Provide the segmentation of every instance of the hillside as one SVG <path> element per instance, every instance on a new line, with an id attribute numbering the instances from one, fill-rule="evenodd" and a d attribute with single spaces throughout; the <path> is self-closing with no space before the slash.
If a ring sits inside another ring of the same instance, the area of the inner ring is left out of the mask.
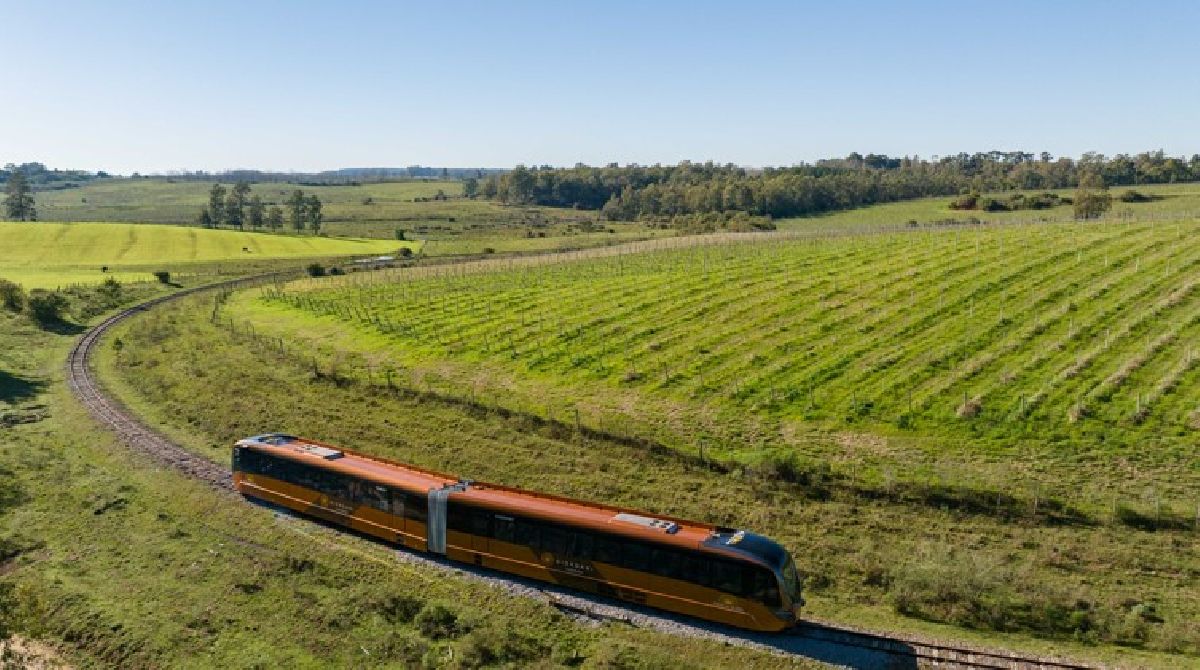
<path id="1" fill-rule="evenodd" d="M 149 280 L 153 271 L 163 270 L 178 273 L 196 272 L 211 264 L 391 253 L 405 245 L 416 247 L 418 243 L 407 242 L 271 234 L 174 226 L 101 223 L 24 223 L 0 222 L 0 277 L 23 284 L 28 288 L 62 286 L 75 283 L 98 283 L 110 275 L 124 281 Z"/>
<path id="2" fill-rule="evenodd" d="M 1200 278 L 1197 222 L 987 226 L 812 238 L 711 236 L 572 255 L 376 273 L 257 289 L 142 318 L 122 330 L 125 347 L 104 369 L 126 402 L 187 438 L 191 449 L 216 460 L 229 438 L 275 426 L 465 476 L 758 530 L 784 542 L 809 578 L 809 612 L 814 616 L 896 630 L 929 631 L 927 621 L 1014 648 L 1066 648 L 1081 641 L 1103 656 L 1129 646 L 1179 653 L 1200 653 L 1195 604 L 1195 471 L 1191 411 L 1198 371 L 1187 348 L 1200 324 L 1194 284 Z M 248 406 L 236 390 L 247 386 L 288 391 L 258 393 Z"/>

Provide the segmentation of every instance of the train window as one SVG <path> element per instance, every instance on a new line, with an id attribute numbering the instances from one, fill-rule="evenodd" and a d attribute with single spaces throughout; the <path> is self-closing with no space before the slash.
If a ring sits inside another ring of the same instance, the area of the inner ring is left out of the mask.
<path id="1" fill-rule="evenodd" d="M 623 546 L 622 555 L 622 562 L 623 566 L 633 570 L 645 571 L 649 568 L 650 553 L 650 549 L 645 545 L 638 543 L 631 542 Z"/>
<path id="2" fill-rule="evenodd" d="M 780 602 L 779 593 L 776 581 L 771 574 L 761 568 L 746 566 L 746 591 L 749 596 L 754 599 L 772 606 L 777 606 Z"/>
<path id="3" fill-rule="evenodd" d="M 567 554 L 568 533 L 560 528 L 547 526 L 542 529 L 541 538 L 541 545 L 540 549 L 558 556 L 562 556 Z"/>
<path id="4" fill-rule="evenodd" d="M 686 581 L 704 586 L 711 586 L 711 581 L 709 573 L 709 562 L 704 557 L 695 555 L 686 555 L 683 557 L 682 578 Z"/>
<path id="5" fill-rule="evenodd" d="M 447 519 L 446 524 L 448 529 L 464 532 L 469 532 L 469 509 L 460 504 L 448 503 L 447 512 Z"/>
<path id="6" fill-rule="evenodd" d="M 613 537 L 605 535 L 598 535 L 594 537 L 594 545 L 593 560 L 605 563 L 617 565 L 621 564 L 621 543 Z"/>
<path id="7" fill-rule="evenodd" d="M 539 530 L 538 526 L 526 520 L 518 519 L 515 523 L 514 543 L 520 545 L 526 546 L 536 549 L 540 546 Z"/>
<path id="8" fill-rule="evenodd" d="M 470 517 L 470 532 L 475 535 L 482 537 L 491 537 L 491 515 L 483 510 L 471 510 Z"/>
<path id="9" fill-rule="evenodd" d="M 571 533 L 571 542 L 568 548 L 568 554 L 573 557 L 585 560 L 592 560 L 593 556 L 594 542 L 593 536 L 588 533 L 579 531 Z"/>
<path id="10" fill-rule="evenodd" d="M 501 515 L 495 515 L 493 519 L 494 537 L 499 540 L 510 543 L 514 542 L 515 530 L 515 523 L 512 517 Z"/>
<path id="11" fill-rule="evenodd" d="M 679 554 L 669 549 L 663 548 L 655 548 L 651 550 L 651 558 L 650 569 L 656 574 L 666 577 L 677 579 L 681 577 L 681 558 Z"/>
<path id="12" fill-rule="evenodd" d="M 742 570 L 740 565 L 723 561 L 716 561 L 712 566 L 713 583 L 715 587 L 723 591 L 734 594 L 741 594 L 743 591 Z"/>
<path id="13" fill-rule="evenodd" d="M 427 522 L 427 514 L 428 510 L 427 501 L 424 497 L 413 494 L 405 494 L 405 507 L 404 505 L 405 518 L 423 523 Z"/>
<path id="14" fill-rule="evenodd" d="M 386 487 L 369 482 L 361 482 L 362 490 L 362 501 L 369 506 L 375 509 L 383 511 L 388 511 L 391 506 L 391 499 L 390 492 Z"/>

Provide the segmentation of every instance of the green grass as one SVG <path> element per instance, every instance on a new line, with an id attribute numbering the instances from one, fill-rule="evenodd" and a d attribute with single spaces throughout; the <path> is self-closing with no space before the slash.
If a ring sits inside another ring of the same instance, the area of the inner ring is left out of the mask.
<path id="1" fill-rule="evenodd" d="M 781 230 L 809 229 L 814 227 L 835 230 L 859 228 L 904 227 L 913 222 L 924 225 L 951 219 L 966 221 L 973 217 L 985 222 L 1031 222 L 1070 221 L 1074 216 L 1072 205 L 1064 205 L 1044 210 L 1020 210 L 1008 212 L 959 211 L 949 209 L 954 197 L 933 197 L 835 212 L 816 216 L 779 220 L 777 224 Z M 1106 216 L 1112 220 L 1135 219 L 1166 219 L 1195 218 L 1200 215 L 1200 183 L 1142 185 L 1131 187 L 1114 187 L 1109 190 L 1114 198 L 1112 209 Z M 1132 204 L 1120 202 L 1117 198 L 1127 190 L 1134 190 L 1156 198 L 1149 202 Z M 1073 196 L 1073 189 L 1060 189 L 1052 192 L 1064 197 Z M 1016 192 L 987 194 L 1001 200 Z M 1029 196 L 1046 191 L 1019 191 Z"/>
<path id="2" fill-rule="evenodd" d="M 150 280 L 152 271 L 163 270 L 179 273 L 195 272 L 206 266 L 276 260 L 390 253 L 405 245 L 414 247 L 420 244 L 394 241 L 332 238 L 298 235 L 281 235 L 223 230 L 212 230 L 174 226 L 101 223 L 7 223 L 0 223 L 0 276 L 32 288 L 61 286 L 78 283 L 98 283 L 110 275 L 124 281 Z M 108 266 L 109 273 L 101 272 L 102 266 Z"/>
<path id="3" fill-rule="evenodd" d="M 252 195 L 259 195 L 270 204 L 281 204 L 296 187 L 319 196 L 323 203 L 324 231 L 331 236 L 394 240 L 397 228 L 404 230 L 408 239 L 429 241 L 425 254 L 439 256 L 477 255 L 491 250 L 497 253 L 523 253 L 585 247 L 673 234 L 641 223 L 601 222 L 596 212 L 543 207 L 508 206 L 481 199 L 461 198 L 461 181 L 405 181 L 352 185 L 306 186 L 291 184 L 264 183 L 252 185 Z M 166 178 L 97 180 L 76 188 L 37 192 L 39 215 L 43 220 L 191 224 L 207 204 L 211 182 L 177 182 Z M 431 200 L 440 190 L 448 196 L 446 200 Z"/>
<path id="4" fill-rule="evenodd" d="M 569 420 L 555 424 L 524 413 L 466 406 L 433 393 L 394 392 L 375 386 L 334 377 L 324 362 L 316 375 L 309 362 L 275 349 L 275 343 L 243 327 L 235 334 L 210 320 L 212 301 L 207 299 L 140 317 L 117 333 L 125 344 L 119 353 L 106 347 L 100 370 L 123 399 L 153 422 L 166 426 L 192 450 L 214 459 L 226 458 L 226 444 L 235 437 L 271 429 L 287 430 L 465 476 L 758 530 L 777 538 L 793 551 L 808 578 L 809 615 L 848 623 L 960 639 L 991 645 L 1143 666 L 1177 667 L 1195 658 L 1146 654 L 1136 647 L 1200 654 L 1194 534 L 1189 531 L 1144 532 L 1109 523 L 1065 523 L 1053 514 L 1028 514 L 1029 499 L 1017 501 L 1018 508 L 990 509 L 996 491 L 978 491 L 985 508 L 971 509 L 953 496 L 973 494 L 963 483 L 929 488 L 923 498 L 913 482 L 900 480 L 875 488 L 845 475 L 873 456 L 909 457 L 902 447 L 880 439 L 843 442 L 840 453 L 828 453 L 837 469 L 792 484 L 759 469 L 706 467 L 676 452 L 594 434 L 576 434 Z M 1063 471 L 1052 455 L 1033 454 L 1022 467 Z"/>
<path id="5" fill-rule="evenodd" d="M 50 643 L 77 667 L 165 668 L 170 667 L 270 668 L 375 667 L 476 667 L 482 665 L 616 667 L 728 666 L 743 663 L 772 668 L 798 665 L 761 652 L 663 636 L 622 626 L 588 628 L 571 622 L 543 603 L 511 596 L 482 584 L 398 562 L 386 547 L 305 523 L 276 518 L 271 512 L 211 490 L 129 452 L 75 404 L 62 383 L 62 361 L 73 338 L 35 328 L 25 318 L 0 312 L 0 415 L 27 413 L 35 419 L 6 428 L 0 444 L 0 639 L 8 632 Z M 421 624 L 435 612 L 449 612 L 458 621 L 447 636 Z M 214 453 L 227 460 L 227 445 Z"/>
<path id="6" fill-rule="evenodd" d="M 226 316 L 329 362 L 337 359 L 341 374 L 363 379 L 389 368 L 407 385 L 430 385 L 453 396 L 498 399 L 545 416 L 579 414 L 591 426 L 647 437 L 695 454 L 701 446 L 748 463 L 775 450 L 797 450 L 824 460 L 830 447 L 811 448 L 814 431 L 835 446 L 843 433 L 890 436 L 930 455 L 899 466 L 908 473 L 929 475 L 946 441 L 962 442 L 974 457 L 1032 449 L 1068 449 L 1094 466 L 1050 483 L 1084 506 L 1140 497 L 1149 484 L 1188 519 L 1199 501 L 1192 444 L 1196 437 L 1200 317 L 1200 224 L 1181 222 L 998 227 L 750 244 L 711 245 L 561 263 L 543 263 L 471 272 L 409 270 L 336 280 L 303 282 L 233 301 Z M 1012 484 L 1036 485 L 1038 478 L 1012 471 Z M 1127 478 L 1117 461 L 1137 464 L 1139 475 Z"/>

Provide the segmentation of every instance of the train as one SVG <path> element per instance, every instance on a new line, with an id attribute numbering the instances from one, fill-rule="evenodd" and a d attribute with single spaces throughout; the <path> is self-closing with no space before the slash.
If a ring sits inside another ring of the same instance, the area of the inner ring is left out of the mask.
<path id="1" fill-rule="evenodd" d="M 243 495 L 362 533 L 407 549 L 633 603 L 745 629 L 772 632 L 787 630 L 797 623 L 803 603 L 800 581 L 791 554 L 777 542 L 748 530 L 729 528 L 462 478 L 282 433 L 269 433 L 238 440 L 232 449 L 233 486 Z"/>

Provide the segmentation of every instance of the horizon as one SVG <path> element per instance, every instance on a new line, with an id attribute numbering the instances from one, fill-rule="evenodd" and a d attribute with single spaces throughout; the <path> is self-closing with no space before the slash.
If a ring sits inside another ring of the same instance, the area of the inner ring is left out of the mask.
<path id="1" fill-rule="evenodd" d="M 271 176 L 322 176 L 341 172 L 400 171 L 415 169 L 429 170 L 505 172 L 521 166 L 533 170 L 544 168 L 563 169 L 576 167 L 601 169 L 611 166 L 579 162 L 569 165 L 519 163 L 507 166 L 434 165 L 428 164 L 355 166 L 338 166 L 306 171 L 292 170 L 288 171 L 246 167 L 221 168 L 210 170 L 181 168 L 160 172 L 136 172 L 124 173 L 104 171 L 109 178 L 175 178 L 228 177 L 243 173 Z M 863 157 L 874 154 L 894 158 L 933 162 L 963 155 L 969 156 L 992 153 L 1024 153 L 1033 155 L 1035 162 L 1040 161 L 1040 152 L 1014 149 L 1006 150 L 966 151 L 943 155 L 904 155 L 896 156 L 872 152 L 854 151 L 842 156 L 830 156 L 784 165 L 743 165 L 719 162 L 711 159 L 701 160 L 684 159 L 670 163 L 611 163 L 621 168 L 640 167 L 648 168 L 677 166 L 685 164 L 702 165 L 709 163 L 722 166 L 729 165 L 749 171 L 811 166 L 821 162 L 843 160 L 856 153 Z M 1133 157 L 1155 153 L 1188 161 L 1200 160 L 1200 152 L 1173 154 L 1160 148 L 1123 153 L 1108 153 L 1101 151 L 1091 151 L 1075 156 L 1050 154 L 1050 161 L 1065 159 L 1077 162 L 1090 153 L 1102 158 L 1111 159 L 1121 156 Z M 101 171 L 73 166 L 54 166 L 39 160 L 7 162 L 0 167 L 19 166 L 30 163 L 40 163 L 48 170 L 65 172 L 78 171 L 94 174 Z M 408 175 L 409 178 L 437 178 L 438 175 Z M 405 175 L 387 175 L 401 177 Z"/>
<path id="2" fill-rule="evenodd" d="M 241 5 L 222 0 L 207 6 L 115 4 L 16 5 L 8 8 L 12 53 L 27 54 L 11 72 L 11 87 L 29 94 L 0 109 L 0 162 L 29 162 L 120 174 L 251 169 L 304 174 L 346 165 L 538 165 L 675 164 L 694 156 L 748 167 L 789 166 L 864 150 L 894 156 L 945 156 L 967 147 L 1036 147 L 1058 156 L 1131 154 L 1160 148 L 1171 156 L 1200 152 L 1191 130 L 1200 101 L 1200 74 L 1163 62 L 1189 62 L 1197 51 L 1190 32 L 1200 21 L 1200 4 L 1175 2 L 1130 10 L 1120 4 L 1019 2 L 988 9 L 934 2 L 900 6 L 872 2 L 835 6 L 766 2 L 734 7 L 717 3 L 611 4 L 599 7 L 527 2 L 509 6 L 361 3 L 346 7 L 314 2 Z"/>

